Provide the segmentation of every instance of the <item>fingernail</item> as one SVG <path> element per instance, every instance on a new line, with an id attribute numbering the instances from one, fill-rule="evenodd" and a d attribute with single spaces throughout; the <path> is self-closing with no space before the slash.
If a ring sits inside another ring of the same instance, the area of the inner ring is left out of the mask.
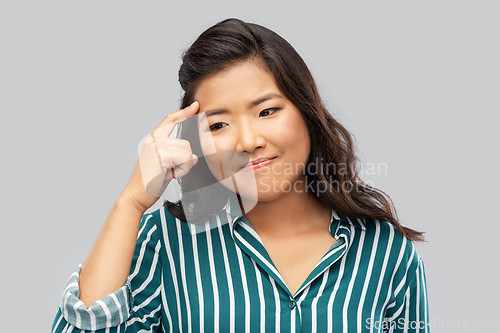
<path id="1" fill-rule="evenodd" d="M 191 107 L 195 105 L 197 102 L 198 104 L 198 101 L 194 101 L 189 107 Z"/>

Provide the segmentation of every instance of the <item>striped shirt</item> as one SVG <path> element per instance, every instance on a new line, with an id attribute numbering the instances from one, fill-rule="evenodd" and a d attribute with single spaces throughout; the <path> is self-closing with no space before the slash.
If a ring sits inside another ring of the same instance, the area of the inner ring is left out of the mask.
<path id="1" fill-rule="evenodd" d="M 332 213 L 330 232 L 337 240 L 316 266 L 298 290 L 292 294 L 265 249 L 259 236 L 236 204 L 230 202 L 201 227 L 185 223 L 176 218 L 164 207 L 143 216 L 128 280 L 123 287 L 87 308 L 79 299 L 78 279 L 80 266 L 69 279 L 53 324 L 53 332 L 251 332 L 429 332 L 429 314 L 424 266 L 413 245 L 390 223 L 374 219 L 352 219 Z"/>

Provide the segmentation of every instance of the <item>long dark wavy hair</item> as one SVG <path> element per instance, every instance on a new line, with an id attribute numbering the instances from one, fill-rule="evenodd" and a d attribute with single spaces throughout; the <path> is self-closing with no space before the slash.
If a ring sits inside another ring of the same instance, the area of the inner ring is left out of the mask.
<path id="1" fill-rule="evenodd" d="M 259 25 L 232 18 L 224 20 L 204 31 L 188 49 L 183 53 L 179 76 L 180 85 L 185 92 L 181 102 L 182 109 L 194 102 L 193 97 L 200 82 L 207 77 L 212 76 L 231 66 L 250 60 L 261 60 L 273 76 L 280 90 L 294 105 L 301 112 L 307 126 L 311 143 L 309 159 L 305 168 L 308 182 L 312 183 L 311 188 L 316 189 L 316 183 L 327 184 L 328 189 L 315 192 L 316 198 L 340 215 L 352 218 L 373 218 L 386 221 L 392 224 L 411 242 L 424 241 L 424 233 L 402 226 L 399 221 L 393 202 L 387 194 L 365 183 L 360 179 L 353 138 L 349 131 L 337 121 L 324 105 L 318 91 L 314 80 L 305 62 L 290 44 L 275 32 Z M 197 177 L 196 168 L 208 168 L 204 160 L 200 160 L 190 172 L 179 181 L 182 191 L 187 193 L 186 189 L 197 188 L 203 194 L 203 188 L 209 185 L 217 186 L 217 180 Z M 227 199 L 211 196 L 207 192 L 197 198 L 199 214 L 203 211 L 209 215 L 218 211 L 225 205 Z M 185 222 L 186 218 L 181 202 L 171 202 L 167 200 L 163 205 L 175 216 Z M 196 136 L 196 129 L 182 127 L 177 137 Z M 192 152 L 198 156 L 203 156 L 200 145 L 191 145 Z M 317 172 L 308 172 L 310 163 L 316 163 Z M 326 176 L 334 177 L 334 182 Z"/>

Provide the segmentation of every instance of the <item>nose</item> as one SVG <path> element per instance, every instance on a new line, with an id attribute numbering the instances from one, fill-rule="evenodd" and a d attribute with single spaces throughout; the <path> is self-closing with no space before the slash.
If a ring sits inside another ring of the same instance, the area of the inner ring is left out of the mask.
<path id="1" fill-rule="evenodd" d="M 239 124 L 238 129 L 237 139 L 236 150 L 246 152 L 251 155 L 253 152 L 259 148 L 265 148 L 266 144 L 266 140 L 263 133 L 261 127 L 260 129 L 258 125 L 251 121 L 244 121 Z"/>

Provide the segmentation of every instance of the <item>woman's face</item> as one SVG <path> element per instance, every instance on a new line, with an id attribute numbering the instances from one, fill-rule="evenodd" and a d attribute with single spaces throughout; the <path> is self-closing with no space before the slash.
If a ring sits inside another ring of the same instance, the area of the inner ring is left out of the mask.
<path id="1" fill-rule="evenodd" d="M 254 60 L 238 64 L 202 81 L 195 92 L 194 99 L 201 103 L 198 117 L 201 146 L 208 165 L 214 175 L 223 185 L 244 197 L 253 197 L 258 194 L 258 201 L 270 201 L 287 192 L 304 189 L 304 171 L 310 151 L 310 141 L 306 125 L 300 112 L 282 93 L 277 86 L 273 77 L 260 62 Z M 257 161 L 263 161 L 259 164 L 244 167 L 245 165 L 257 163 Z"/>

